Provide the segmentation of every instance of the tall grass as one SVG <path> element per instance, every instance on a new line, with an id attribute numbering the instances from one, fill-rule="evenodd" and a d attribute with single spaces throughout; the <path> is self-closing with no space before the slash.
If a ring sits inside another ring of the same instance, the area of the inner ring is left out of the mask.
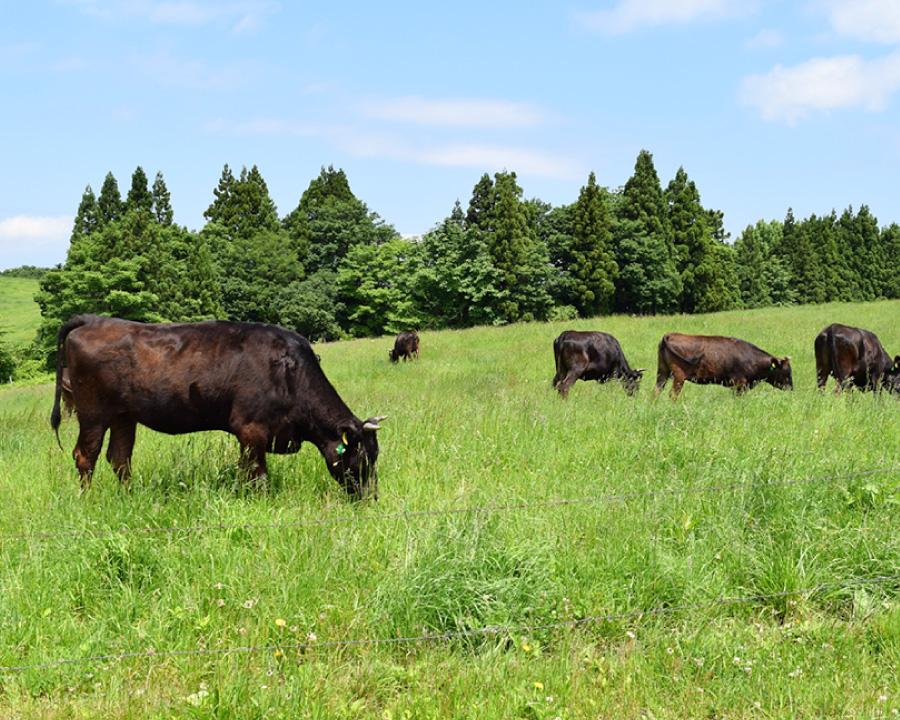
<path id="1" fill-rule="evenodd" d="M 894 432 L 900 407 L 895 397 L 816 392 L 812 340 L 824 325 L 837 321 L 874 329 L 892 355 L 900 350 L 900 331 L 891 320 L 900 303 L 888 302 L 660 318 L 626 318 L 422 334 L 421 361 L 390 365 L 387 339 L 320 345 L 323 369 L 358 416 L 389 413 L 381 432 L 380 501 L 354 504 L 332 480 L 314 448 L 271 460 L 269 494 L 247 490 L 238 472 L 235 440 L 218 432 L 171 438 L 139 429 L 131 491 L 119 487 L 107 465 L 98 466 L 92 491 L 81 495 L 70 454 L 78 429 L 74 417 L 61 427 L 62 452 L 48 424 L 51 387 L 25 388 L 0 392 L 0 666 L 47 666 L 0 673 L 0 717 L 224 718 L 257 717 L 486 718 L 889 716 L 900 707 L 895 675 L 900 653 L 900 618 L 896 572 L 900 434 Z M 677 403 L 653 393 L 656 347 L 663 332 L 676 331 L 737 335 L 793 360 L 795 392 L 760 386 L 740 398 L 721 387 L 687 385 Z M 552 339 L 567 326 L 616 334 L 633 367 L 650 367 L 640 393 L 629 398 L 618 384 L 577 383 L 565 402 L 552 390 Z"/>

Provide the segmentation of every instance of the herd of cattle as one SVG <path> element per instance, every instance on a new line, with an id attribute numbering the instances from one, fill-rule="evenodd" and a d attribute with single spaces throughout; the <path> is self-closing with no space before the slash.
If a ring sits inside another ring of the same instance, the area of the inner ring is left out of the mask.
<path id="1" fill-rule="evenodd" d="M 794 389 L 789 357 L 777 357 L 744 340 L 728 337 L 667 333 L 659 342 L 656 392 L 661 392 L 672 378 L 672 397 L 676 399 L 685 382 L 726 385 L 741 393 L 763 381 L 781 389 Z M 833 323 L 821 331 L 814 341 L 818 388 L 823 390 L 829 376 L 835 376 L 838 391 L 851 386 L 862 389 L 900 392 L 900 354 L 892 360 L 874 333 L 858 328 Z M 552 382 L 564 399 L 576 380 L 620 380 L 628 394 L 634 394 L 645 368 L 632 370 L 615 336 L 600 332 L 582 332 L 569 330 L 559 335 L 554 342 L 556 374 Z"/>
<path id="2" fill-rule="evenodd" d="M 266 453 L 295 453 L 304 441 L 313 443 L 322 455 L 332 476 L 353 496 L 377 498 L 378 431 L 385 415 L 361 420 L 352 413 L 326 377 L 307 339 L 278 326 L 220 321 L 147 324 L 93 315 L 78 315 L 59 329 L 55 394 L 50 424 L 60 438 L 61 403 L 78 414 L 79 432 L 73 454 L 83 490 L 89 488 L 105 434 L 110 430 L 107 457 L 121 483 L 128 483 L 137 424 L 171 435 L 217 429 L 237 436 L 243 469 L 263 487 L 267 478 Z M 762 381 L 784 389 L 793 389 L 790 357 L 778 358 L 741 339 L 669 333 L 659 343 L 656 391 L 661 392 L 671 377 L 673 398 L 677 397 L 685 381 L 728 385 L 740 393 Z M 851 385 L 862 389 L 900 391 L 900 355 L 891 360 L 873 332 L 834 323 L 823 330 L 814 341 L 818 384 L 821 390 L 831 374 L 836 378 L 838 391 Z M 553 343 L 556 373 L 552 383 L 564 399 L 575 380 L 620 380 L 629 394 L 634 393 L 646 368 L 631 369 L 617 339 L 608 333 L 569 331 L 562 332 Z M 416 332 L 401 332 L 388 356 L 392 362 L 419 358 L 419 338 Z"/>

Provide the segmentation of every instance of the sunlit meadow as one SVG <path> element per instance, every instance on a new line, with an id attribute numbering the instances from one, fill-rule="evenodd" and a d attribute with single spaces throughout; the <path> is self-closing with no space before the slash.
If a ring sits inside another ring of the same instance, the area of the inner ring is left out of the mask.
<path id="1" fill-rule="evenodd" d="M 63 422 L 60 449 L 49 426 L 51 385 L 0 390 L 0 718 L 321 718 L 894 717 L 900 709 L 896 670 L 900 657 L 900 507 L 900 401 L 892 397 L 815 391 L 814 336 L 831 321 L 875 330 L 891 355 L 899 353 L 898 301 L 652 318 L 626 317 L 421 334 L 421 360 L 390 365 L 391 338 L 319 345 L 323 369 L 357 416 L 382 415 L 379 501 L 352 503 L 329 475 L 313 447 L 271 461 L 268 494 L 246 488 L 237 469 L 237 441 L 219 432 L 171 438 L 139 428 L 131 490 L 122 488 L 102 461 L 90 492 L 81 494 L 71 454 L 78 419 Z M 740 398 L 723 387 L 687 385 L 677 402 L 654 393 L 657 342 L 667 330 L 740 336 L 775 354 L 793 356 L 794 392 L 761 385 Z M 632 366 L 649 368 L 638 394 L 629 398 L 618 384 L 577 383 L 565 402 L 553 390 L 552 339 L 567 328 L 604 330 L 617 336 Z"/>

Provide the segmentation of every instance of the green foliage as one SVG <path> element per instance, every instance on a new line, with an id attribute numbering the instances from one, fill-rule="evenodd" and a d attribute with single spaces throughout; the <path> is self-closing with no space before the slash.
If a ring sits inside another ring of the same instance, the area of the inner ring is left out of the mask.
<path id="1" fill-rule="evenodd" d="M 0 271 L 0 277 L 17 278 L 39 279 L 48 272 L 47 268 L 43 268 L 31 265 L 24 265 L 17 268 L 12 268 Z"/>
<path id="2" fill-rule="evenodd" d="M 644 314 L 673 312 L 684 288 L 675 261 L 676 254 L 664 197 L 650 152 L 642 149 L 636 161 L 634 174 L 625 184 L 621 201 L 616 205 L 618 223 L 616 236 L 617 258 L 620 270 L 617 292 L 617 304 L 619 308 Z"/>
<path id="3" fill-rule="evenodd" d="M 423 323 L 431 327 L 470 327 L 474 325 L 491 325 L 500 322 L 499 308 L 505 297 L 498 285 L 498 274 L 494 266 L 482 233 L 476 228 L 467 228 L 458 201 L 451 215 L 421 239 L 420 263 L 413 280 L 413 292 L 423 316 Z"/>
<path id="4" fill-rule="evenodd" d="M 124 210 L 124 206 L 118 186 L 118 183 L 111 171 L 105 177 L 97 203 L 98 228 L 104 225 L 118 221 L 121 217 Z"/>
<path id="5" fill-rule="evenodd" d="M 277 301 L 283 289 L 303 278 L 303 269 L 288 234 L 279 228 L 234 239 L 228 239 L 229 230 L 215 222 L 207 225 L 200 235 L 212 250 L 213 261 L 217 272 L 223 310 L 226 319 L 277 324 L 280 320 L 280 309 Z"/>
<path id="6" fill-rule="evenodd" d="M 174 213 L 171 204 L 171 197 L 161 172 L 158 172 L 154 181 L 151 193 L 152 206 L 152 210 L 155 221 L 161 225 L 167 226 L 173 224 Z"/>
<path id="7" fill-rule="evenodd" d="M 414 274 L 419 263 L 420 251 L 417 245 L 396 237 L 381 245 L 361 244 L 352 246 L 341 263 L 337 276 L 339 295 L 346 309 L 346 327 L 353 336 L 376 336 L 418 327 L 422 320 L 412 296 Z"/>
<path id="8" fill-rule="evenodd" d="M 399 240 L 396 231 L 354 195 L 344 170 L 323 166 L 291 212 L 280 220 L 259 168 L 243 169 L 237 178 L 225 164 L 200 234 L 174 226 L 170 194 L 160 172 L 149 190 L 146 173 L 138 166 L 124 203 L 113 174 L 106 175 L 99 199 L 87 185 L 76 213 L 67 262 L 48 275 L 38 298 L 44 318 L 39 352 L 51 356 L 54 329 L 73 312 L 125 313 L 137 319 L 185 320 L 218 317 L 283 324 L 311 337 L 329 339 L 394 332 L 408 327 L 452 328 L 625 313 L 638 314 L 715 312 L 731 309 L 900 297 L 900 283 L 891 269 L 900 261 L 900 232 L 896 224 L 881 230 L 867 207 L 795 221 L 790 208 L 784 221 L 758 222 L 729 245 L 722 212 L 702 207 L 699 191 L 682 166 L 663 192 L 650 152 L 641 151 L 625 187 L 613 191 L 599 186 L 593 172 L 573 203 L 555 208 L 537 198 L 525 201 L 514 171 L 479 177 L 465 212 L 458 200 L 450 216 L 416 241 Z"/>
<path id="9" fill-rule="evenodd" d="M 715 237 L 715 229 L 710 226 L 718 219 L 701 206 L 699 193 L 694 182 L 688 179 L 687 174 L 681 166 L 669 184 L 665 194 L 668 206 L 668 219 L 672 232 L 682 290 L 680 303 L 682 312 L 708 312 L 729 309 L 731 300 L 727 278 L 731 266 L 724 244 Z"/>
<path id="10" fill-rule="evenodd" d="M 132 176 L 132 184 L 125 201 L 124 212 L 143 211 L 149 215 L 153 210 L 154 200 L 148 186 L 148 179 L 142 167 L 138 166 Z"/>
<path id="11" fill-rule="evenodd" d="M 337 274 L 327 270 L 321 270 L 302 281 L 296 281 L 286 286 L 276 300 L 280 313 L 279 324 L 295 331 L 313 341 L 335 340 L 345 335 L 337 318 L 344 317 L 345 311 L 342 302 L 338 299 Z"/>
<path id="12" fill-rule="evenodd" d="M 574 305 L 584 317 L 607 314 L 611 311 L 615 289 L 615 281 L 618 271 L 613 251 L 612 221 L 602 190 L 597 186 L 595 174 L 591 172 L 586 186 L 582 188 L 578 199 L 572 209 L 573 232 L 570 245 L 572 286 Z"/>

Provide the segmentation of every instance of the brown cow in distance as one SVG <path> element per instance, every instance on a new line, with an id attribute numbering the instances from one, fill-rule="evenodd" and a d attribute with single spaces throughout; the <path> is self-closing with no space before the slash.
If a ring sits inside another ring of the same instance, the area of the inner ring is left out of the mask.
<path id="1" fill-rule="evenodd" d="M 900 391 L 900 354 L 892 360 L 875 334 L 867 330 L 833 323 L 822 330 L 814 342 L 818 389 L 823 390 L 830 375 L 836 378 L 835 392 L 839 392 L 846 387 L 854 387 L 866 390 L 879 390 L 883 388 L 893 393 Z"/>
<path id="2" fill-rule="evenodd" d="M 147 324 L 93 315 L 79 315 L 66 322 L 59 331 L 55 398 L 50 424 L 57 432 L 61 422 L 60 398 L 73 402 L 79 425 L 79 436 L 73 452 L 83 489 L 88 489 L 107 429 L 110 433 L 107 457 L 123 484 L 129 477 L 137 424 L 141 424 L 162 433 L 178 434 L 217 429 L 236 435 L 242 451 L 242 465 L 264 487 L 267 479 L 266 452 L 295 453 L 306 440 L 317 446 L 334 478 L 349 492 L 363 498 L 377 495 L 378 424 L 384 417 L 361 421 L 351 412 L 325 376 L 307 340 L 286 329 L 270 325 L 214 321 L 194 323 Z"/>
<path id="3" fill-rule="evenodd" d="M 741 339 L 718 336 L 688 335 L 676 333 L 668 333 L 660 341 L 658 352 L 657 393 L 663 390 L 669 378 L 673 378 L 672 393 L 673 399 L 677 398 L 685 381 L 701 384 L 716 384 L 733 387 L 736 393 L 740 394 L 762 381 L 782 389 L 793 389 L 790 357 L 778 358 Z"/>
<path id="4" fill-rule="evenodd" d="M 389 353 L 389 358 L 391 362 L 398 362 L 401 357 L 406 361 L 419 358 L 419 337 L 416 331 L 404 331 L 399 334 L 395 340 L 394 348 Z"/>
<path id="5" fill-rule="evenodd" d="M 578 379 L 605 382 L 613 378 L 621 380 L 628 395 L 632 395 L 637 389 L 643 373 L 647 368 L 633 369 L 628 364 L 617 338 L 607 333 L 592 331 L 585 332 L 568 330 L 563 332 L 555 339 L 553 344 L 556 372 L 553 383 L 562 397 L 566 398 L 571 387 Z"/>

